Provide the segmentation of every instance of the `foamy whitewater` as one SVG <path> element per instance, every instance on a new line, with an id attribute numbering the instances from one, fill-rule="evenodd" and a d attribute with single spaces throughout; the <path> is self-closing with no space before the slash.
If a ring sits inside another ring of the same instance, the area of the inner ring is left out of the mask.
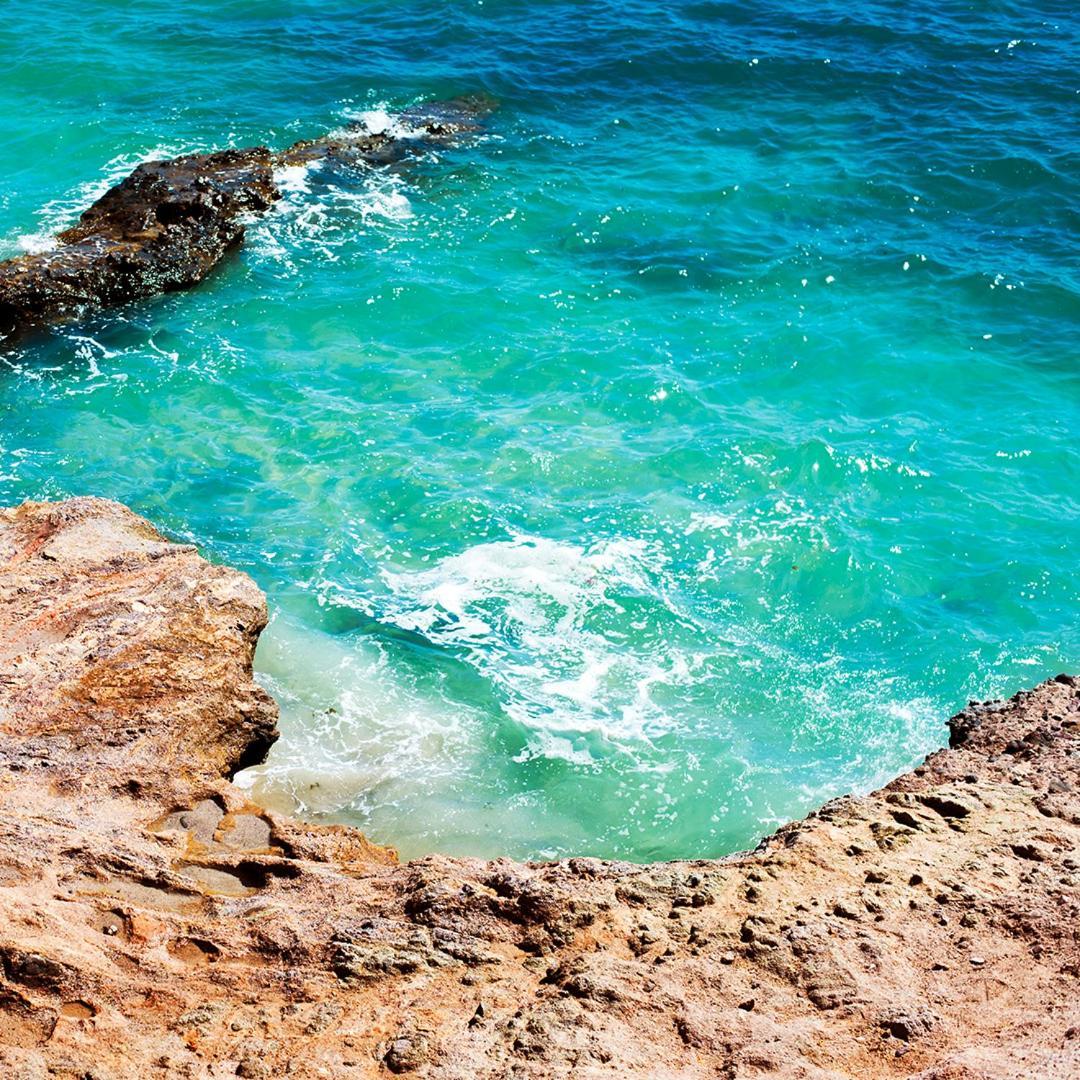
<path id="1" fill-rule="evenodd" d="M 139 161 L 213 147 L 287 144 L 352 123 L 400 134 L 398 110 L 426 99 L 484 90 L 502 103 L 481 139 L 389 171 L 350 172 L 325 165 L 279 169 L 280 203 L 249 225 L 245 246 L 197 290 L 118 310 L 5 350 L 0 371 L 0 503 L 91 493 L 118 498 L 210 557 L 247 570 L 267 593 L 273 617 L 256 658 L 260 678 L 281 702 L 283 737 L 265 765 L 240 777 L 261 800 L 323 820 L 352 822 L 405 853 L 656 858 L 730 853 L 831 796 L 880 784 L 944 742 L 946 717 L 971 698 L 1002 694 L 1078 664 L 1077 591 L 1080 290 L 1075 249 L 1080 203 L 1076 18 L 1051 4 L 940 5 L 594 2 L 256 2 L 8 0 L 0 26 L 10 62 L 0 70 L 0 256 L 38 250 Z"/>

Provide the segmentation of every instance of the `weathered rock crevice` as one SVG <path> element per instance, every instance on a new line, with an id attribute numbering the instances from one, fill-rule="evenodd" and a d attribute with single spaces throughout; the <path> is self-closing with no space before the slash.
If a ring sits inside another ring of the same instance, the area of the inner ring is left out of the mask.
<path id="1" fill-rule="evenodd" d="M 255 806 L 227 778 L 276 738 L 274 702 L 252 681 L 252 656 L 267 613 L 262 595 L 246 576 L 203 561 L 192 546 L 173 544 L 114 502 L 78 499 L 0 511 L 0 1075 L 15 1077 L 386 1077 L 665 1077 L 916 1078 L 931 1080 L 1080 1076 L 1080 854 L 1080 688 L 1066 675 L 1002 702 L 971 705 L 951 721 L 951 745 L 871 796 L 837 799 L 732 859 L 635 866 L 590 858 L 538 865 L 432 856 L 404 864 L 351 828 L 310 826 Z"/>

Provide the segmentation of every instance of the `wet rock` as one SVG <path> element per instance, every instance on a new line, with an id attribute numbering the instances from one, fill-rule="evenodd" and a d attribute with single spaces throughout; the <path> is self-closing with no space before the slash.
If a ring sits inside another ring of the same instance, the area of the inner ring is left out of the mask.
<path id="1" fill-rule="evenodd" d="M 114 305 L 197 284 L 244 235 L 243 214 L 266 210 L 280 196 L 273 181 L 270 151 L 265 146 L 144 163 L 87 209 L 76 226 L 58 235 L 56 249 L 0 263 L 0 333 L 82 315 L 86 310 Z"/>
<path id="2" fill-rule="evenodd" d="M 272 176 L 275 165 L 325 162 L 354 167 L 385 166 L 416 154 L 433 145 L 448 146 L 461 137 L 479 130 L 479 118 L 491 110 L 490 99 L 460 98 L 405 110 L 400 132 L 371 133 L 355 123 L 321 139 L 298 143 L 277 155 L 264 146 L 188 155 L 142 164 L 85 210 L 75 226 L 58 234 L 53 249 L 0 262 L 0 334 L 9 334 L 54 322 L 78 318 L 86 312 L 197 285 L 244 236 L 246 216 L 264 212 L 281 196 Z"/>

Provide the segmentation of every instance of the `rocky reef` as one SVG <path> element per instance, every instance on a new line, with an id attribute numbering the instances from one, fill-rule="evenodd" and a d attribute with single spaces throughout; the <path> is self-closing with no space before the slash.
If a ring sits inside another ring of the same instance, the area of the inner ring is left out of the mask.
<path id="1" fill-rule="evenodd" d="M 951 721 L 951 745 L 873 795 L 838 799 L 733 859 L 639 866 L 588 859 L 528 865 L 433 856 L 405 864 L 352 829 L 306 825 L 253 806 L 228 777 L 263 756 L 275 737 L 275 704 L 252 680 L 252 654 L 266 617 L 264 600 L 251 580 L 166 539 L 124 507 L 100 500 L 80 499 L 0 511 L 0 1075 L 11 1078 L 424 1077 L 934 1078 L 1080 1077 L 1080 688 L 1066 675 L 1002 702 L 970 706 Z"/>
<path id="2" fill-rule="evenodd" d="M 87 209 L 75 226 L 57 235 L 54 249 L 0 262 L 0 334 L 11 335 L 50 323 L 77 318 L 86 312 L 197 285 L 243 237 L 245 218 L 267 211 L 280 196 L 273 174 L 276 166 L 324 163 L 353 168 L 391 165 L 437 146 L 447 146 L 480 129 L 480 121 L 493 104 L 478 96 L 422 105 L 402 112 L 386 130 L 373 132 L 359 121 L 318 139 L 302 141 L 276 154 L 264 146 L 185 156 L 142 164 Z"/>

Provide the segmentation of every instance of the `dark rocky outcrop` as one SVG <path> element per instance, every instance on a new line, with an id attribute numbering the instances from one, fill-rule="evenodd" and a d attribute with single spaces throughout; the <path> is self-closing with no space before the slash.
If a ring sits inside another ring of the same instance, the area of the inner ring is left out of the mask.
<path id="1" fill-rule="evenodd" d="M 358 122 L 318 139 L 299 142 L 277 154 L 263 146 L 190 155 L 142 164 L 83 213 L 77 225 L 57 235 L 55 249 L 0 262 L 0 333 L 8 336 L 46 324 L 76 318 L 89 311 L 193 286 L 202 280 L 231 248 L 243 241 L 245 217 L 266 211 L 280 196 L 273 177 L 274 166 L 322 162 L 347 168 L 388 166 L 435 146 L 447 146 L 480 129 L 480 120 L 492 106 L 483 98 L 463 98 L 416 107 L 400 113 L 389 130 L 373 133 Z"/>
<path id="2" fill-rule="evenodd" d="M 280 195 L 273 181 L 271 154 L 265 147 L 258 147 L 144 163 L 84 212 L 76 226 L 57 235 L 57 248 L 46 252 L 26 255 L 0 263 L 0 332 L 9 332 L 77 316 L 90 309 L 111 306 L 197 284 L 243 236 L 242 214 L 267 210 Z"/>

